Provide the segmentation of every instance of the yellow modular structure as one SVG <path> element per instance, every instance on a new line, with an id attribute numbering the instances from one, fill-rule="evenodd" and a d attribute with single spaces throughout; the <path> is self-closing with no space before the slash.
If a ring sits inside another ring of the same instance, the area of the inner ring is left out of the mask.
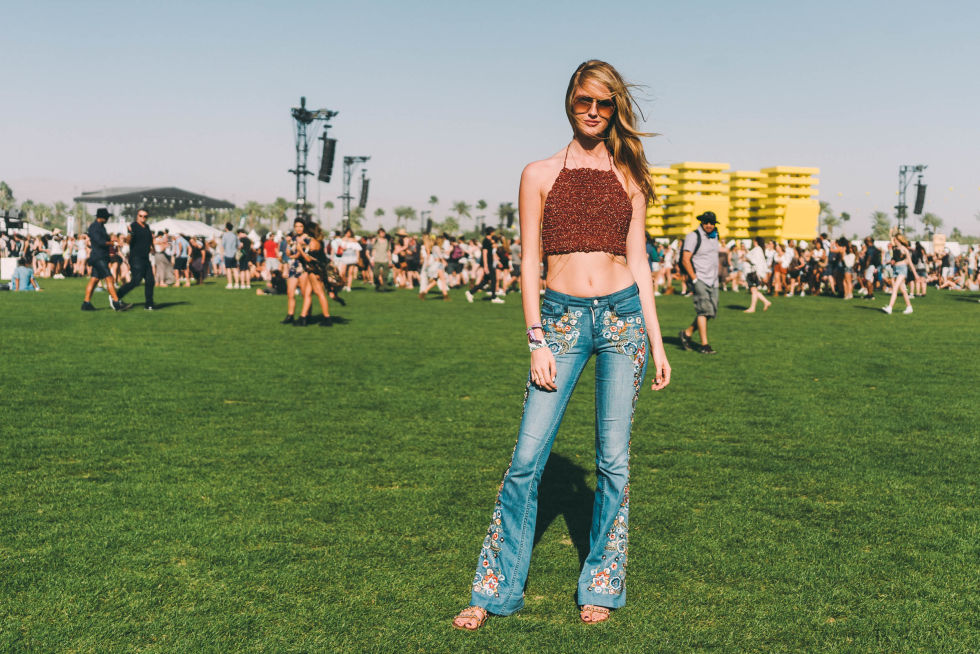
<path id="1" fill-rule="evenodd" d="M 730 174 L 729 191 L 729 219 L 727 229 L 727 236 L 733 238 L 749 238 L 752 234 L 752 225 L 758 214 L 758 201 L 765 196 L 763 191 L 766 187 L 765 174 L 757 171 L 735 171 Z"/>
<path id="2" fill-rule="evenodd" d="M 672 193 L 672 189 L 675 183 L 672 175 L 674 171 L 670 168 L 650 167 L 650 173 L 657 198 L 647 206 L 646 225 L 648 233 L 655 237 L 663 235 L 664 224 L 663 219 L 666 201 Z"/>
<path id="3" fill-rule="evenodd" d="M 727 229 L 729 202 L 729 174 L 724 172 L 729 166 L 725 163 L 685 162 L 671 165 L 673 172 L 670 176 L 674 183 L 671 187 L 671 194 L 665 198 L 663 222 L 664 236 L 680 238 L 696 228 L 698 224 L 696 217 L 706 211 L 713 211 L 719 220 L 719 236 L 725 237 Z"/>
<path id="4" fill-rule="evenodd" d="M 763 197 L 758 199 L 758 212 L 750 228 L 752 236 L 761 236 L 768 239 L 813 239 L 816 235 L 818 223 L 819 204 L 816 199 L 818 179 L 814 176 L 820 172 L 818 168 L 776 166 L 760 170 L 764 175 L 765 187 L 762 191 Z"/>

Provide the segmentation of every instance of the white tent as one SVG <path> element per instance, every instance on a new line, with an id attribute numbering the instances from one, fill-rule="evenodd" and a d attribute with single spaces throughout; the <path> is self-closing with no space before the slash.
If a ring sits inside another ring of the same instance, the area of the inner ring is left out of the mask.
<path id="1" fill-rule="evenodd" d="M 163 220 L 150 224 L 150 228 L 154 232 L 166 230 L 173 234 L 184 234 L 190 236 L 201 236 L 207 238 L 220 238 L 222 231 L 201 221 L 183 220 L 168 218 Z"/>

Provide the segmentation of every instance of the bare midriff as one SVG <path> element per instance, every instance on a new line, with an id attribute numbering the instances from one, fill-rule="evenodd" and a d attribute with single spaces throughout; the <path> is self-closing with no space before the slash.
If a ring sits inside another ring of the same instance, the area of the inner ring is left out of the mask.
<path id="1" fill-rule="evenodd" d="M 561 293 L 578 297 L 590 297 L 607 295 L 631 286 L 635 281 L 627 265 L 625 256 L 612 254 L 605 252 L 573 252 L 547 256 L 548 266 L 547 287 Z"/>

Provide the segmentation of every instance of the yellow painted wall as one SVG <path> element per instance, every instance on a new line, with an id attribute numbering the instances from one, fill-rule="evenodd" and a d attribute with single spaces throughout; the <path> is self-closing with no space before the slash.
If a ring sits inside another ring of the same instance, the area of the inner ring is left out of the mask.
<path id="1" fill-rule="evenodd" d="M 647 230 L 654 237 L 680 238 L 697 227 L 696 217 L 705 211 L 714 211 L 719 221 L 719 233 L 722 238 L 747 238 L 757 236 L 778 240 L 811 239 L 817 235 L 817 219 L 820 204 L 816 201 L 819 168 L 777 166 L 755 171 L 726 172 L 730 164 L 713 162 L 682 162 L 670 166 L 650 168 L 650 172 L 658 199 L 648 207 L 646 224 Z"/>

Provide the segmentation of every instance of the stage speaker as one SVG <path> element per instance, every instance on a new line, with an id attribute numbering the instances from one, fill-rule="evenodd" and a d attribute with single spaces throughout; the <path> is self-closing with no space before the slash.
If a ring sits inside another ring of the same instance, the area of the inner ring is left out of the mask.
<path id="1" fill-rule="evenodd" d="M 514 212 L 512 211 L 508 211 L 507 214 L 507 229 L 509 229 L 514 226 Z"/>
<path id="2" fill-rule="evenodd" d="M 425 232 L 426 234 L 430 234 L 432 230 L 433 224 L 433 222 L 431 218 L 427 220 Z"/>
<path id="3" fill-rule="evenodd" d="M 365 209 L 368 197 L 369 183 L 370 180 L 365 178 L 362 181 L 360 196 L 358 205 L 360 209 Z"/>
<path id="4" fill-rule="evenodd" d="M 336 147 L 337 139 L 325 138 L 318 179 L 329 184 L 331 179 Z"/>
<path id="5" fill-rule="evenodd" d="M 916 188 L 916 194 L 913 213 L 916 215 L 922 214 L 926 191 L 926 185 L 921 183 L 917 183 Z"/>

